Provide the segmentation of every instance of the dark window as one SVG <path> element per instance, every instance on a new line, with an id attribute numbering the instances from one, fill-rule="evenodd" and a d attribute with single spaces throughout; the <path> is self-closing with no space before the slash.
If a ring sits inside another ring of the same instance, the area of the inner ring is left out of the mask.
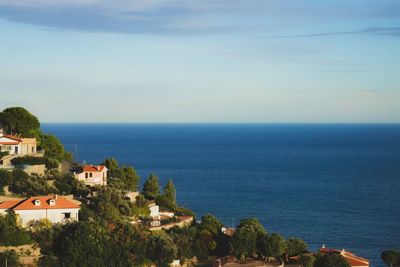
<path id="1" fill-rule="evenodd" d="M 85 173 L 85 178 L 88 178 L 88 173 Z"/>

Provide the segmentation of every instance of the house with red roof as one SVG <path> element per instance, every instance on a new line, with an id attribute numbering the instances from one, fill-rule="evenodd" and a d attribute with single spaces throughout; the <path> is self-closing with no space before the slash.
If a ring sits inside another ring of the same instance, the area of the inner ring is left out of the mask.
<path id="1" fill-rule="evenodd" d="M 75 221 L 78 221 L 78 214 L 80 209 L 79 205 L 65 198 L 54 195 L 47 196 L 41 196 L 26 198 L 28 199 L 7 200 L 0 203 L 0 214 L 4 214 L 11 210 L 15 213 L 23 226 L 26 226 L 29 222 L 39 220 L 46 219 L 53 223 L 63 223 Z"/>
<path id="2" fill-rule="evenodd" d="M 320 252 L 326 254 L 326 253 L 330 253 L 339 254 L 344 257 L 347 262 L 353 267 L 369 267 L 369 260 L 355 255 L 354 253 L 347 251 L 343 250 L 345 249 L 339 250 L 338 249 L 326 248 L 324 244 L 320 250 Z"/>
<path id="3" fill-rule="evenodd" d="M 91 186 L 102 185 L 107 185 L 107 172 L 108 170 L 106 166 L 102 165 L 84 165 L 81 171 L 75 174 L 76 179 L 83 181 L 86 185 Z"/>
<path id="4" fill-rule="evenodd" d="M 16 136 L 10 135 L 4 135 L 2 129 L 0 129 L 0 152 L 8 152 L 9 155 L 33 155 L 37 153 L 37 145 L 36 138 L 21 138 Z"/>

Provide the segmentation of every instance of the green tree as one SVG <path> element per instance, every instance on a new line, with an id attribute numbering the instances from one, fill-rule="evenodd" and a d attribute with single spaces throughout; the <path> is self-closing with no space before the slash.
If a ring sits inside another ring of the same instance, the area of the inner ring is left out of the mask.
<path id="1" fill-rule="evenodd" d="M 168 235 L 163 232 L 158 233 L 153 235 L 149 238 L 148 249 L 148 258 L 159 266 L 163 266 L 168 267 L 171 262 L 177 257 L 177 249 L 172 239 Z"/>
<path id="2" fill-rule="evenodd" d="M 386 250 L 388 251 L 384 251 L 381 253 L 381 257 L 384 263 L 389 266 L 391 267 L 395 267 L 400 266 L 400 252 L 398 251 L 390 250 Z"/>
<path id="3" fill-rule="evenodd" d="M 299 260 L 302 267 L 314 267 L 316 259 L 316 257 L 314 255 L 310 254 L 301 254 Z"/>
<path id="4" fill-rule="evenodd" d="M 159 183 L 158 178 L 155 174 L 151 174 L 147 180 L 145 182 L 143 186 L 143 193 L 146 198 L 152 200 L 156 199 L 159 195 L 160 194 L 159 189 Z"/>
<path id="5" fill-rule="evenodd" d="M 37 137 L 40 131 L 40 124 L 37 118 L 24 108 L 20 107 L 12 107 L 4 110 L 0 113 L 0 127 L 2 127 L 6 133 L 19 134 L 23 137 Z"/>
<path id="6" fill-rule="evenodd" d="M 44 134 L 40 134 L 40 146 L 45 152 L 45 157 L 48 158 L 54 159 L 60 162 L 64 159 L 64 155 L 65 151 L 64 152 L 64 147 L 58 138 L 53 135 Z"/>
<path id="7" fill-rule="evenodd" d="M 328 253 L 326 254 L 321 255 L 323 256 L 318 256 L 315 262 L 314 267 L 351 267 L 351 266 L 345 259 L 342 255 L 333 253 Z"/>
<path id="8" fill-rule="evenodd" d="M 116 173 L 118 169 L 118 161 L 116 159 L 112 158 L 108 158 L 104 160 L 103 164 L 107 167 L 108 171 L 108 175 L 109 177 L 113 177 L 116 176 Z"/>
<path id="9" fill-rule="evenodd" d="M 260 243 L 261 249 L 261 254 L 265 257 L 278 257 L 284 254 L 287 248 L 287 245 L 285 240 L 281 235 L 274 233 L 270 234 L 272 235 L 265 235 L 261 240 L 261 245 Z"/>
<path id="10" fill-rule="evenodd" d="M 243 226 L 237 228 L 235 233 L 232 239 L 232 245 L 233 251 L 235 255 L 239 260 L 243 261 L 248 257 L 252 255 L 256 250 L 256 246 L 257 234 L 252 227 L 247 225 L 243 225 Z"/>
<path id="11" fill-rule="evenodd" d="M 119 222 L 121 223 L 127 220 L 127 216 L 131 216 L 133 213 L 132 211 L 133 205 L 130 201 L 125 198 L 123 193 L 119 190 L 112 188 L 104 188 L 99 191 L 98 195 L 93 202 L 89 207 L 96 215 L 101 221 L 108 222 Z"/>
<path id="12" fill-rule="evenodd" d="M 164 194 L 165 200 L 168 206 L 174 208 L 176 205 L 176 189 L 171 179 L 170 178 L 164 188 Z"/>
<path id="13" fill-rule="evenodd" d="M 55 245 L 55 252 L 59 259 L 59 263 L 58 266 L 106 266 L 107 258 L 108 255 L 104 252 L 108 251 L 105 246 L 109 243 L 110 238 L 105 228 L 96 222 L 92 221 L 93 222 L 78 222 L 65 225 L 61 234 L 56 239 L 54 243 Z"/>
<path id="14" fill-rule="evenodd" d="M 287 245 L 287 252 L 288 256 L 296 256 L 306 252 L 308 252 L 308 248 L 307 244 L 301 239 L 292 237 L 286 241 Z"/>
<path id="15" fill-rule="evenodd" d="M 32 243 L 32 240 L 28 232 L 24 229 L 18 226 L 16 220 L 16 215 L 12 212 L 10 212 L 5 215 L 0 215 L 0 245 L 5 246 L 18 246 Z"/>
<path id="16" fill-rule="evenodd" d="M 51 186 L 49 186 L 45 178 L 34 174 L 30 176 L 23 171 L 19 169 L 15 169 L 13 172 L 13 180 L 9 187 L 9 190 L 14 193 L 26 196 L 43 195 L 49 194 L 57 192 L 57 189 Z"/>
<path id="17" fill-rule="evenodd" d="M 0 267 L 14 267 L 21 266 L 21 264 L 19 262 L 19 257 L 15 251 L 16 250 L 7 250 L 3 252 L 0 252 Z"/>

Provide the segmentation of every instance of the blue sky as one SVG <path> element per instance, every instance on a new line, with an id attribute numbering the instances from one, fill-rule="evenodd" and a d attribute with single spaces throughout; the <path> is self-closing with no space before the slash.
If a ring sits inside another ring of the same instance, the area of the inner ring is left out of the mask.
<path id="1" fill-rule="evenodd" d="M 10 106 L 25 106 L 45 122 L 400 122 L 400 0 L 338 0 L 334 1 L 272 0 L 112 0 L 0 0 L 0 109 Z"/>

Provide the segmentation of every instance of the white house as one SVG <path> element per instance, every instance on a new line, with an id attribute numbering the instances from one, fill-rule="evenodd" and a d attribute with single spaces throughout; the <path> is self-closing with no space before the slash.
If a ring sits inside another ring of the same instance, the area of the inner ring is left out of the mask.
<path id="1" fill-rule="evenodd" d="M 75 173 L 75 177 L 79 180 L 84 182 L 85 184 L 90 186 L 103 185 L 107 185 L 107 172 L 108 170 L 106 166 L 102 165 L 92 166 L 94 165 L 86 165 L 82 167 L 82 172 L 78 173 Z"/>
<path id="2" fill-rule="evenodd" d="M 5 214 L 9 210 L 13 210 L 19 219 L 22 225 L 25 226 L 32 221 L 46 219 L 53 223 L 63 223 L 73 221 L 78 221 L 78 214 L 80 206 L 65 198 L 51 195 L 52 196 L 45 196 L 31 197 L 27 199 L 21 200 L 10 200 L 0 203 L 0 214 Z"/>
<path id="3" fill-rule="evenodd" d="M 2 129 L 0 129 L 0 152 L 8 152 L 9 155 L 35 155 L 37 152 L 37 145 L 36 138 L 20 138 L 15 136 L 9 135 L 4 135 Z"/>

